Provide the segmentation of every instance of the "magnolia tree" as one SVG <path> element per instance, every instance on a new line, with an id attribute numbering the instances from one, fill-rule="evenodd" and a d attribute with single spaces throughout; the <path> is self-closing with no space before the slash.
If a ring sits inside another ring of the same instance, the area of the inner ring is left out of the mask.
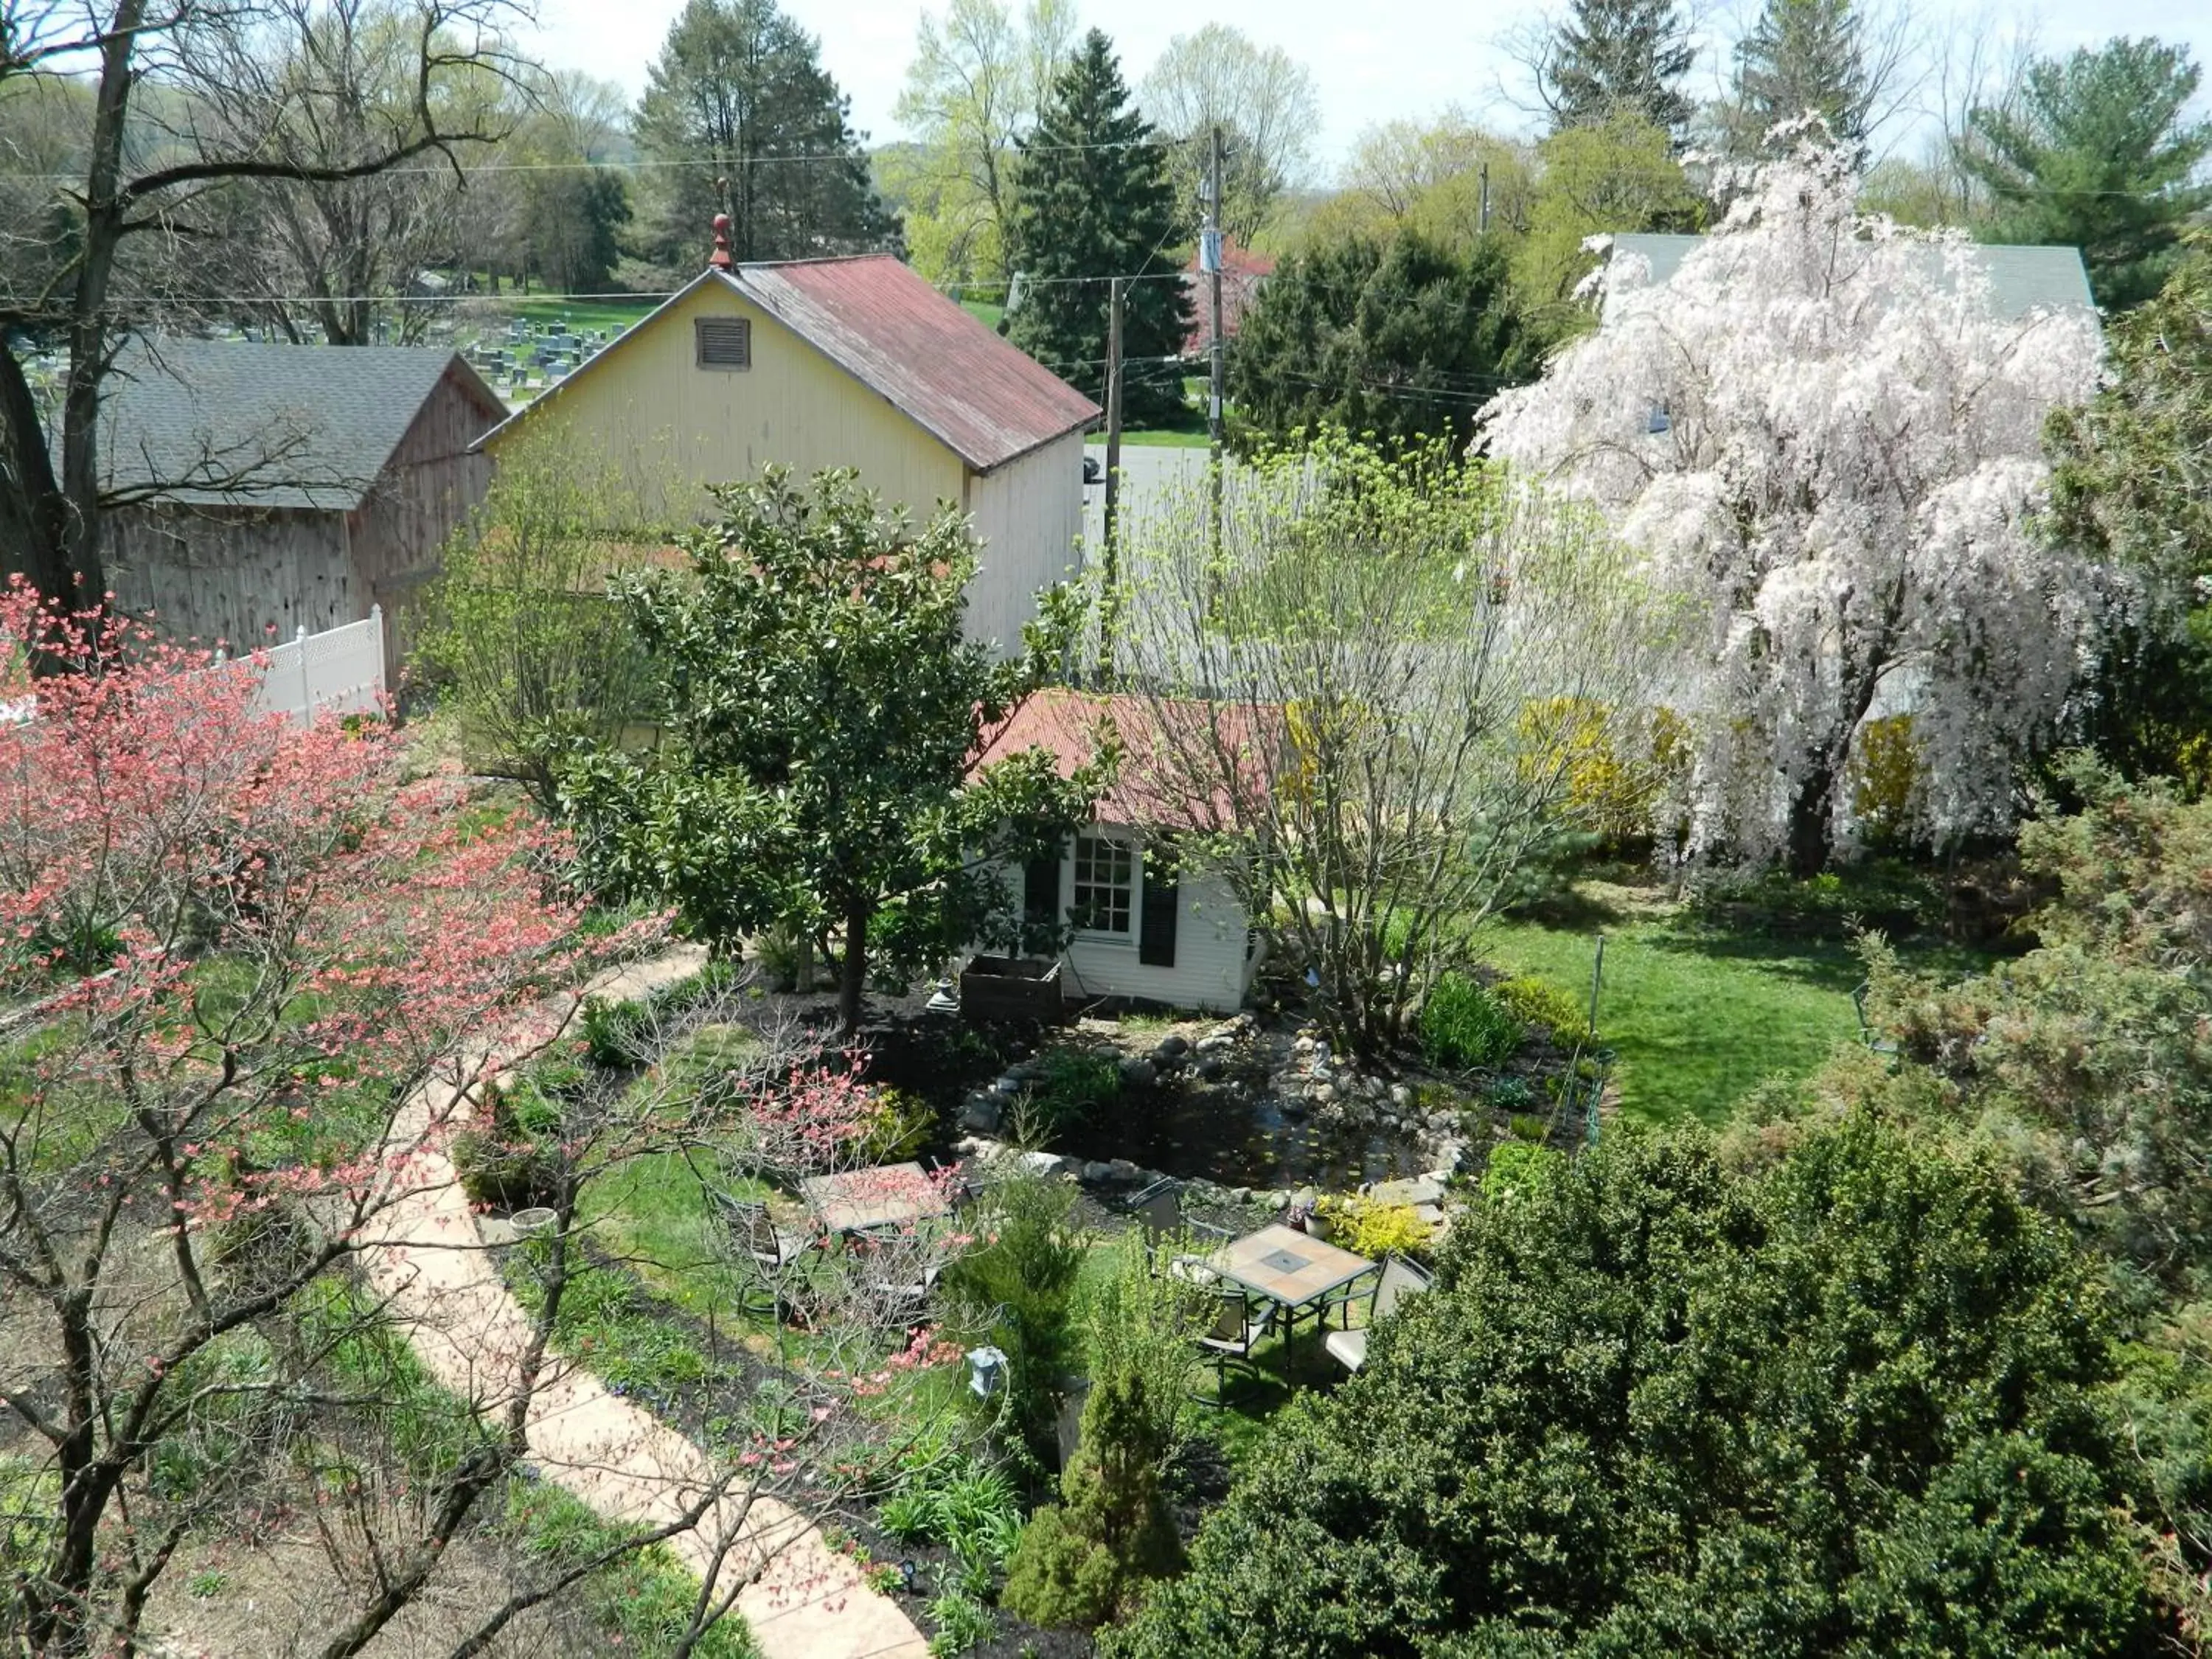
<path id="1" fill-rule="evenodd" d="M 1937 842 L 2009 822 L 2018 760 L 2054 729 L 2093 648 L 2099 605 L 2094 571 L 2038 535 L 2032 520 L 2046 479 L 2039 437 L 2046 414 L 2094 391 L 2100 362 L 2095 319 L 2079 311 L 2001 312 L 1982 258 L 1961 236 L 1911 231 L 1854 212 L 1855 175 L 1838 154 L 1808 145 L 1747 177 L 1723 222 L 1662 284 L 1638 260 L 1618 260 L 1603 276 L 1603 326 L 1559 353 L 1541 382 L 1502 394 L 1486 408 L 1479 445 L 1598 504 L 1642 555 L 1646 577 L 1691 611 L 1677 694 L 1698 734 L 1690 775 L 1689 848 L 1693 854 L 1785 859 L 1801 873 L 1822 868 L 1849 832 L 1845 780 L 1873 718 L 1908 711 L 1917 762 L 1911 814 L 1921 834 Z"/>
<path id="2" fill-rule="evenodd" d="M 569 1342 L 563 1302 L 583 1263 L 568 1227 L 591 1182 L 638 1155 L 684 1150 L 744 1097 L 688 1085 L 683 1069 L 647 1066 L 653 1087 L 577 1101 L 556 1116 L 550 1197 L 562 1226 L 533 1262 L 523 1312 L 490 1279 L 452 1303 L 470 1316 L 443 1336 L 465 1378 L 425 1362 L 424 1296 L 406 1291 L 410 1266 L 482 1249 L 452 1188 L 457 1133 L 483 1133 L 487 1083 L 566 1036 L 580 975 L 658 939 L 657 920 L 586 940 L 566 875 L 571 849 L 518 815 L 484 822 L 437 779 L 410 781 L 402 743 L 378 722 L 293 726 L 257 710 L 255 665 L 217 665 L 135 636 L 110 617 L 54 613 L 20 586 L 0 598 L 11 716 L 0 738 L 0 1404 L 15 1431 L 0 1463 L 0 1622 L 30 1653 L 128 1652 L 143 1639 L 170 1565 L 203 1540 L 320 1541 L 329 1563 L 299 1637 L 313 1652 L 353 1654 L 437 1582 L 449 1547 L 520 1491 L 525 1458 L 557 1480 L 568 1472 L 541 1440 L 555 1350 Z M 814 1376 L 799 1416 L 706 1449 L 653 1523 L 550 1550 L 516 1550 L 496 1605 L 454 1641 L 464 1652 L 612 1560 L 702 1522 L 708 1574 L 678 1650 L 688 1650 L 765 1559 L 736 1548 L 757 1498 L 805 1479 L 797 1449 L 839 1431 L 852 1389 Z M 879 1322 L 854 1352 L 904 1352 L 904 1323 Z"/>
<path id="3" fill-rule="evenodd" d="M 1217 536 L 1202 476 L 1165 493 L 1129 526 L 1119 658 L 1147 700 L 1151 719 L 1121 732 L 1123 772 L 1193 825 L 1182 857 L 1212 863 L 1239 890 L 1249 915 L 1273 915 L 1316 975 L 1318 1013 L 1337 1042 L 1365 1052 L 1390 1047 L 1433 970 L 1467 952 L 1480 924 L 1584 816 L 1576 787 L 1580 759 L 1594 746 L 1633 761 L 1650 753 L 1650 696 L 1663 619 L 1597 514 L 1534 492 L 1436 447 L 1388 453 L 1332 434 L 1309 447 L 1267 453 L 1235 474 Z"/>

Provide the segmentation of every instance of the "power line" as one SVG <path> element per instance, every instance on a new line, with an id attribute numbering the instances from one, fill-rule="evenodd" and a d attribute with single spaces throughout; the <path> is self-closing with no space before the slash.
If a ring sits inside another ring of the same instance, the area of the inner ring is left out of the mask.
<path id="1" fill-rule="evenodd" d="M 836 150 L 766 154 L 746 156 L 674 160 L 642 158 L 464 163 L 459 170 L 465 176 L 483 173 L 523 173 L 606 171 L 633 172 L 690 169 L 723 173 L 735 167 L 781 165 L 867 162 L 884 151 Z M 1170 148 L 1157 138 L 1014 146 L 1006 154 L 1032 155 L 1112 150 L 1146 147 Z M 385 168 L 369 178 L 428 176 L 452 178 L 457 169 L 451 164 L 406 164 Z M 17 173 L 0 168 L 0 178 L 82 185 L 82 173 Z M 456 137 L 454 143 L 484 141 Z"/>

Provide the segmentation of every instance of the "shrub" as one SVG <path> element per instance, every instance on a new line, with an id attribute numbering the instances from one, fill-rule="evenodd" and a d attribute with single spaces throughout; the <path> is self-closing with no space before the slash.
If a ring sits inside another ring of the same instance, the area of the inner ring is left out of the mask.
<path id="1" fill-rule="evenodd" d="M 895 1492 L 884 1499 L 879 1508 L 878 1522 L 883 1531 L 898 1542 L 908 1544 L 935 1541 L 938 1517 L 933 1495 L 925 1490 Z"/>
<path id="2" fill-rule="evenodd" d="M 1484 1103 L 1494 1110 L 1515 1113 L 1523 1111 L 1534 1102 L 1534 1091 L 1526 1077 L 1510 1076 L 1495 1079 L 1483 1089 Z"/>
<path id="3" fill-rule="evenodd" d="M 610 1000 L 594 996 L 585 1002 L 579 1030 L 592 1062 L 608 1069 L 628 1070 L 644 1065 L 651 1056 L 647 1047 L 653 1023 L 646 1005 L 633 1000 Z"/>
<path id="4" fill-rule="evenodd" d="M 1194 1340 L 1212 1313 L 1212 1306 L 1194 1287 L 1171 1275 L 1156 1273 L 1143 1230 L 1132 1229 L 1107 1248 L 1110 1271 L 1092 1279 L 1079 1314 L 1089 1376 L 1095 1381 L 1114 1376 L 1135 1376 L 1144 1378 L 1144 1398 L 1159 1415 L 1151 1431 L 1170 1450 L 1181 1444 L 1200 1357 Z"/>
<path id="5" fill-rule="evenodd" d="M 1159 1474 L 1168 1448 L 1159 1431 L 1164 1412 L 1148 1398 L 1145 1376 L 1131 1372 L 1096 1379 L 1082 1414 L 1082 1443 L 1061 1478 L 1062 1506 L 1046 1506 L 1033 1516 L 1013 1554 L 1002 1602 L 1011 1611 L 1036 1625 L 1097 1626 L 1115 1613 L 1144 1580 L 1171 1573 L 1181 1565 L 1181 1549 Z"/>
<path id="6" fill-rule="evenodd" d="M 937 1596 L 929 1606 L 929 1614 L 939 1628 L 928 1648 L 933 1659 L 962 1654 L 992 1639 L 997 1633 L 997 1621 L 990 1608 L 975 1597 L 958 1590 Z"/>
<path id="7" fill-rule="evenodd" d="M 1909 839 L 1913 804 L 1922 768 L 1910 714 L 1901 714 L 1867 721 L 1858 734 L 1845 771 L 1858 837 L 1869 848 L 1899 848 Z"/>
<path id="8" fill-rule="evenodd" d="M 2037 1210 L 1996 1158 L 1858 1112 L 1810 1128 L 1784 1160 L 1739 1169 L 1696 1132 L 1612 1137 L 1561 1170 L 1541 1204 L 1479 1204 L 1459 1221 L 1436 1288 L 1403 1307 L 1352 1387 L 1279 1413 L 1227 1500 L 1207 1513 L 1188 1574 L 1158 1586 L 1103 1645 L 1113 1659 L 1224 1655 L 1349 1659 L 1382 1653 L 1591 1659 L 1626 1654 L 2151 1653 L 2159 1644 L 2137 1528 L 2125 1506 L 2144 1476 L 2133 1432 L 2110 1400 L 2117 1367 L 2105 1267 Z"/>
<path id="9" fill-rule="evenodd" d="M 770 989 L 783 994 L 799 989 L 799 973 L 807 954 L 806 944 L 795 931 L 785 928 L 769 928 L 758 935 L 754 945 L 758 963 Z"/>
<path id="10" fill-rule="evenodd" d="M 927 1145 L 938 1128 L 935 1110 L 926 1100 L 906 1091 L 887 1086 L 876 1090 L 877 1107 L 864 1146 L 867 1162 L 878 1164 L 901 1162 L 913 1158 Z"/>
<path id="11" fill-rule="evenodd" d="M 1480 1188 L 1486 1202 L 1508 1200 L 1547 1188 L 1567 1165 L 1565 1155 L 1541 1146 L 1518 1140 L 1498 1144 L 1491 1151 Z"/>
<path id="12" fill-rule="evenodd" d="M 557 1201 L 565 1172 L 559 1143 L 562 1110 L 557 1099 L 525 1079 L 511 1087 L 486 1085 L 488 1119 L 483 1127 L 466 1129 L 453 1139 L 452 1156 L 455 1171 L 467 1196 L 474 1202 L 507 1212 Z"/>
<path id="13" fill-rule="evenodd" d="M 1330 1224 L 1332 1240 L 1353 1254 L 1376 1261 L 1390 1255 L 1410 1255 L 1425 1253 L 1431 1232 L 1410 1206 L 1382 1203 L 1361 1195 L 1328 1196 L 1322 1198 L 1319 1210 Z"/>
<path id="14" fill-rule="evenodd" d="M 1575 994 L 1547 981 L 1531 977 L 1515 977 L 1492 987 L 1492 994 L 1507 1011 L 1525 1024 L 1542 1030 L 1559 1045 L 1570 1048 L 1584 1040 L 1588 1030 L 1587 1007 Z"/>
<path id="15" fill-rule="evenodd" d="M 1118 1097 L 1122 1085 L 1119 1068 L 1113 1057 L 1074 1048 L 1056 1048 L 1041 1058 L 1042 1074 L 1032 1088 L 1033 1098 L 1056 1126 L 1081 1120 Z"/>
<path id="16" fill-rule="evenodd" d="M 1007 1354 L 1007 1419 L 1028 1451 L 1047 1465 L 1056 1452 L 1057 1389 L 1075 1353 L 1072 1300 L 1086 1247 L 1073 1218 L 1074 1190 L 1066 1185 L 1025 1176 L 998 1186 L 980 1224 L 987 1242 L 965 1252 L 945 1270 L 944 1288 L 963 1317 L 988 1330 L 992 1342 Z"/>
<path id="17" fill-rule="evenodd" d="M 1498 1064 L 1513 1053 L 1523 1036 L 1523 1024 L 1480 983 L 1459 973 L 1445 973 L 1431 986 L 1421 1012 L 1420 1030 L 1423 1051 L 1431 1064 L 1450 1069 L 1470 1069 Z"/>

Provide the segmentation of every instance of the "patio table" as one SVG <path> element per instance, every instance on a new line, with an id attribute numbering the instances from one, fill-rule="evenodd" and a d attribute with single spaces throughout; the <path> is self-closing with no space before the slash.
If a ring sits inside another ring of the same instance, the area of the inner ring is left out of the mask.
<path id="1" fill-rule="evenodd" d="M 808 1207 L 829 1233 L 854 1233 L 908 1225 L 926 1218 L 950 1214 L 951 1207 L 917 1162 L 907 1162 L 802 1179 L 799 1186 Z"/>
<path id="2" fill-rule="evenodd" d="M 1375 1269 L 1376 1263 L 1279 1223 L 1230 1243 L 1205 1259 L 1205 1265 L 1224 1278 L 1283 1310 L 1285 1343 L 1288 1344 L 1301 1310 L 1323 1302 L 1334 1292 Z"/>

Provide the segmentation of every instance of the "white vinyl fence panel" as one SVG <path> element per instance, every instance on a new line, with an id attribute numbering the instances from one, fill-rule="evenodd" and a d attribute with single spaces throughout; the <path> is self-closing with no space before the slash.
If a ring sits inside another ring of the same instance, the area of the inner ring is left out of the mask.
<path id="1" fill-rule="evenodd" d="M 302 626 L 293 641 L 265 649 L 257 708 L 264 712 L 281 713 L 299 725 L 309 724 L 319 715 L 374 712 L 380 708 L 384 693 L 385 625 L 380 606 L 376 606 L 367 619 L 309 635 Z"/>

